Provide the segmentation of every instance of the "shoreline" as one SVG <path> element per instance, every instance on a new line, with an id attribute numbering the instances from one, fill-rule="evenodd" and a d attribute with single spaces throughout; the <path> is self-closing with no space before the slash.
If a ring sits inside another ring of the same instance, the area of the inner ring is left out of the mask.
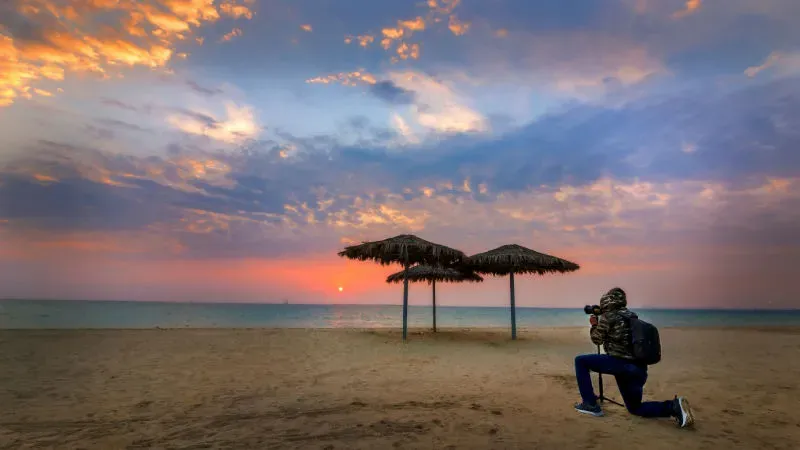
<path id="1" fill-rule="evenodd" d="M 7 332 L 45 331 L 52 332 L 91 331 L 314 331 L 337 332 L 384 332 L 388 334 L 401 333 L 402 329 L 398 327 L 272 327 L 268 326 L 260 327 L 197 327 L 186 326 L 182 327 L 152 327 L 128 328 L 0 328 L 0 333 Z M 730 330 L 749 331 L 763 331 L 772 332 L 777 331 L 800 332 L 800 325 L 695 325 L 691 326 L 659 326 L 658 330 L 695 331 L 726 331 Z M 463 332 L 479 332 L 493 333 L 510 332 L 510 327 L 501 327 L 438 327 L 437 332 L 433 332 L 431 328 L 419 327 L 407 328 L 409 334 L 449 334 Z M 571 331 L 584 330 L 588 332 L 589 327 L 574 326 L 522 327 L 517 326 L 517 333 L 543 332 L 560 330 Z"/>
<path id="2" fill-rule="evenodd" d="M 201 301 L 138 300 L 110 299 L 104 300 L 68 299 L 0 298 L 0 305 L 4 302 L 31 302 L 66 303 L 70 302 L 79 303 L 105 303 L 116 304 L 120 303 L 139 304 L 209 306 L 288 306 L 317 307 L 393 307 L 402 308 L 402 304 L 394 303 L 314 303 L 248 302 Z M 702 307 L 676 308 L 649 306 L 638 306 L 635 310 L 662 312 L 709 312 L 732 313 L 778 313 L 783 312 L 800 313 L 800 308 L 722 308 Z M 516 305 L 516 310 L 547 310 L 570 311 L 582 311 L 583 305 L 571 307 L 557 306 L 526 306 Z M 465 308 L 494 309 L 509 310 L 509 305 L 445 305 L 437 304 L 437 309 Z M 409 304 L 409 308 L 432 308 L 430 303 L 424 304 Z M 594 300 L 587 303 L 596 303 L 600 300 Z"/>

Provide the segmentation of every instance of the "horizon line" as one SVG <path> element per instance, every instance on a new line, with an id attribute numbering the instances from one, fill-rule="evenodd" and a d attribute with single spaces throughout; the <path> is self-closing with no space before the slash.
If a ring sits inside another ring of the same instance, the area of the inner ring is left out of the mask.
<path id="1" fill-rule="evenodd" d="M 58 302 L 84 302 L 107 303 L 142 303 L 196 305 L 264 305 L 287 306 L 356 306 L 360 307 L 367 306 L 383 306 L 403 307 L 397 303 L 317 303 L 289 302 L 285 303 L 279 302 L 253 302 L 233 301 L 229 302 L 217 301 L 181 301 L 159 300 L 130 300 L 110 299 L 102 300 L 96 299 L 40 298 L 0 297 L 0 302 L 9 301 L 35 301 Z M 800 312 L 800 307 L 790 308 L 764 308 L 752 307 L 732 308 L 710 307 L 682 307 L 678 308 L 659 306 L 643 306 L 639 307 L 632 307 L 628 309 L 650 310 L 695 311 L 785 311 Z M 509 309 L 509 305 L 437 305 L 437 308 L 490 308 Z M 545 309 L 568 310 L 580 309 L 579 306 L 572 307 L 560 306 L 524 306 L 516 305 L 516 309 Z M 433 305 L 408 304 L 409 307 L 425 307 L 429 308 Z"/>

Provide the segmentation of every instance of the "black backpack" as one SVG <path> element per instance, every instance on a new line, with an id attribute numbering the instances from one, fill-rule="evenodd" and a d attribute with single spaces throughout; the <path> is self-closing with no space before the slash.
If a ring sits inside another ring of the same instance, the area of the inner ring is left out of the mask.
<path id="1" fill-rule="evenodd" d="M 661 347 L 658 329 L 653 325 L 640 319 L 635 315 L 627 319 L 630 326 L 632 338 L 632 352 L 635 359 L 639 362 L 648 365 L 654 365 L 661 361 Z"/>

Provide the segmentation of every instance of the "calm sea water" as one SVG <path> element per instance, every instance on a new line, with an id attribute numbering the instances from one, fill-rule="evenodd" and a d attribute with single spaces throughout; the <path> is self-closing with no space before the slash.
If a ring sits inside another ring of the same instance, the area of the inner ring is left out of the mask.
<path id="1" fill-rule="evenodd" d="M 234 328 L 257 327 L 299 328 L 377 328 L 398 327 L 402 325 L 402 306 L 359 305 L 235 304 L 73 301 L 30 300 L 0 300 L 0 329 L 63 328 L 144 328 L 167 327 L 215 327 Z M 636 309 L 640 317 L 661 327 L 672 326 L 800 326 L 800 310 L 783 311 L 677 310 Z M 441 327 L 508 327 L 510 323 L 509 309 L 505 307 L 437 307 L 437 325 Z M 582 326 L 587 325 L 587 318 L 581 309 L 517 308 L 517 322 L 519 327 L 547 326 L 551 327 Z M 409 306 L 409 327 L 429 327 L 431 323 L 431 307 Z"/>

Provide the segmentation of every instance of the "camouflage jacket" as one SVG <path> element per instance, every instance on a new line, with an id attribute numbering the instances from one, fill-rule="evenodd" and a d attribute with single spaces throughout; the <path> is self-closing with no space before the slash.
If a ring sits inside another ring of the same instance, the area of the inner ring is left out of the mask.
<path id="1" fill-rule="evenodd" d="M 592 342 L 598 345 L 602 345 L 606 353 L 612 356 L 627 359 L 634 359 L 632 351 L 631 337 L 631 330 L 626 318 L 637 317 L 635 313 L 628 310 L 625 292 L 621 289 L 615 288 L 604 295 L 600 301 L 602 313 L 599 317 L 598 325 L 591 328 L 590 335 Z"/>

